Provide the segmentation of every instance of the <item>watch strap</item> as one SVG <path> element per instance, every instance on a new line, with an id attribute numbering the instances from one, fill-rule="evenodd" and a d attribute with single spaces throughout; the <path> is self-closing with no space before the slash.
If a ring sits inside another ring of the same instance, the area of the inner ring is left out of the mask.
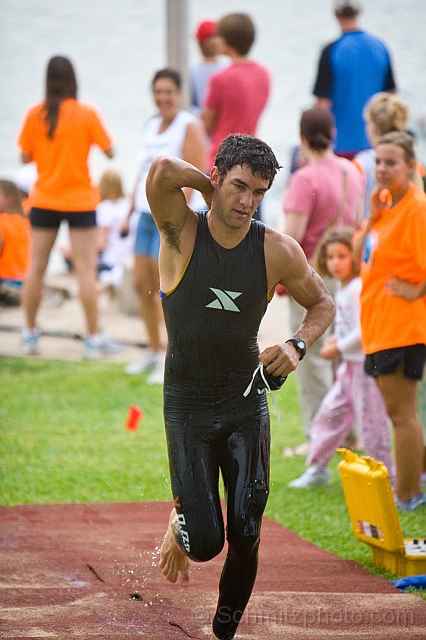
<path id="1" fill-rule="evenodd" d="M 306 354 L 306 344 L 302 339 L 296 338 L 291 338 L 287 340 L 286 339 L 286 343 L 292 343 L 295 348 L 299 353 L 299 361 L 303 360 Z M 304 347 L 302 348 L 299 343 L 303 343 Z"/>

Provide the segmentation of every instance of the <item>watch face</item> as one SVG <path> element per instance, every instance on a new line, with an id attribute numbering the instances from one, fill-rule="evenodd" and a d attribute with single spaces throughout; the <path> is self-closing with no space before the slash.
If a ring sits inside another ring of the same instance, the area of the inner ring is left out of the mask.
<path id="1" fill-rule="evenodd" d="M 306 344 L 302 339 L 294 338 L 291 339 L 286 342 L 291 342 L 294 346 L 299 352 L 300 354 L 300 358 L 298 359 L 302 360 L 304 358 L 307 349 Z"/>

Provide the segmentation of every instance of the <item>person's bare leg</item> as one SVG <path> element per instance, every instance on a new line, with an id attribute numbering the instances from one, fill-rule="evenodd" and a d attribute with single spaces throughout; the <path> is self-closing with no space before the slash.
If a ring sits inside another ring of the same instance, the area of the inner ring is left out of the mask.
<path id="1" fill-rule="evenodd" d="M 382 375 L 377 378 L 377 383 L 383 396 L 388 414 L 394 427 L 395 441 L 396 477 L 395 493 L 402 501 L 406 502 L 411 498 L 419 494 L 421 490 L 420 480 L 423 463 L 423 436 L 421 424 L 416 410 L 417 394 L 417 381 L 405 378 L 401 368 L 394 374 Z"/>
<path id="2" fill-rule="evenodd" d="M 145 324 L 147 332 L 149 345 L 152 351 L 157 353 L 164 350 L 161 337 L 161 330 L 164 324 L 164 320 L 159 291 L 159 279 L 158 262 L 149 256 L 136 254 L 134 266 L 134 287 L 138 297 L 141 317 Z"/>
<path id="3" fill-rule="evenodd" d="M 36 317 L 42 296 L 44 275 L 48 264 L 50 253 L 55 241 L 58 229 L 31 228 L 32 246 L 30 268 L 24 284 L 22 297 L 25 316 L 26 324 L 29 329 L 36 329 Z"/>
<path id="4" fill-rule="evenodd" d="M 188 586 L 189 582 L 189 570 L 190 562 L 188 558 L 179 548 L 176 541 L 173 526 L 177 519 L 176 509 L 173 508 L 170 515 L 169 522 L 166 534 L 160 550 L 160 560 L 159 565 L 163 574 L 170 582 L 175 583 L 178 577 L 179 571 L 181 574 L 181 582 L 182 586 Z"/>
<path id="5" fill-rule="evenodd" d="M 87 228 L 70 228 L 70 237 L 75 273 L 79 283 L 79 297 L 83 307 L 86 321 L 86 326 L 88 335 L 96 335 L 99 331 L 99 323 L 98 300 L 97 282 L 96 263 L 97 257 L 98 235 L 99 231 L 98 227 L 91 227 Z"/>

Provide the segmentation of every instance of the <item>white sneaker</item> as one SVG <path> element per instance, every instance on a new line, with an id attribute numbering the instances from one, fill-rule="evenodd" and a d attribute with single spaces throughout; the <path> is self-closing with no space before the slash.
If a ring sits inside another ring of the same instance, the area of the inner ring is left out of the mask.
<path id="1" fill-rule="evenodd" d="M 144 372 L 149 371 L 155 368 L 157 364 L 158 360 L 157 358 L 158 354 L 154 352 L 148 347 L 144 355 L 139 359 L 133 362 L 126 365 L 123 370 L 125 374 L 133 375 L 137 375 Z"/>
<path id="2" fill-rule="evenodd" d="M 397 509 L 401 511 L 413 512 L 420 506 L 426 505 L 426 496 L 422 493 L 421 493 L 409 499 L 407 502 L 402 501 L 398 496 L 394 495 L 394 497 Z"/>
<path id="3" fill-rule="evenodd" d="M 164 380 L 165 360 L 165 356 L 164 352 L 159 353 L 161 354 L 156 354 L 156 363 L 153 369 L 145 381 L 149 384 L 163 384 Z"/>
<path id="4" fill-rule="evenodd" d="M 288 486 L 292 488 L 308 488 L 311 486 L 325 486 L 330 484 L 330 476 L 328 470 L 312 465 L 299 477 L 289 483 Z"/>
<path id="5" fill-rule="evenodd" d="M 39 344 L 39 340 L 40 332 L 37 330 L 31 330 L 26 328 L 22 330 L 21 337 L 21 350 L 24 354 L 29 355 L 36 355 L 40 354 Z"/>
<path id="6" fill-rule="evenodd" d="M 121 344 L 107 337 L 105 333 L 101 332 L 93 336 L 86 337 L 84 340 L 83 353 L 83 357 L 86 359 L 98 359 L 105 355 L 110 355 L 120 353 L 123 349 Z"/>

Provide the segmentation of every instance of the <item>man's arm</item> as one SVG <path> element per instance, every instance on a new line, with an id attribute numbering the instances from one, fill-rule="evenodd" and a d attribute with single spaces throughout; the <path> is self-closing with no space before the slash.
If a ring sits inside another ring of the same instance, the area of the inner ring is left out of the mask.
<path id="1" fill-rule="evenodd" d="M 213 189 L 209 178 L 201 171 L 185 161 L 175 158 L 160 156 L 152 162 L 146 181 L 146 192 L 151 211 L 160 233 L 165 237 L 166 241 L 177 248 L 177 241 L 187 219 L 195 215 L 187 205 L 183 191 L 184 187 L 200 191 L 207 204 L 211 203 Z"/>
<path id="2" fill-rule="evenodd" d="M 197 214 L 188 207 L 183 190 L 186 187 L 200 192 L 208 206 L 210 206 L 213 190 L 209 177 L 185 161 L 176 158 L 158 157 L 152 163 L 146 180 L 146 192 L 151 211 L 161 236 L 161 245 L 159 258 L 160 284 L 162 291 L 170 291 L 177 283 L 191 254 L 195 239 L 198 221 Z"/>
<path id="3" fill-rule="evenodd" d="M 305 255 L 297 242 L 288 236 L 268 228 L 265 238 L 265 251 L 268 279 L 268 284 L 272 289 L 279 283 L 283 285 L 297 302 L 306 309 L 301 325 L 294 336 L 303 340 L 309 348 L 324 332 L 331 323 L 334 317 L 334 302 L 322 280 L 307 262 Z M 262 352 L 259 357 L 260 362 L 266 367 L 268 372 L 277 376 L 283 376 L 287 375 L 296 369 L 299 361 L 299 353 L 290 342 L 269 347 Z"/>

